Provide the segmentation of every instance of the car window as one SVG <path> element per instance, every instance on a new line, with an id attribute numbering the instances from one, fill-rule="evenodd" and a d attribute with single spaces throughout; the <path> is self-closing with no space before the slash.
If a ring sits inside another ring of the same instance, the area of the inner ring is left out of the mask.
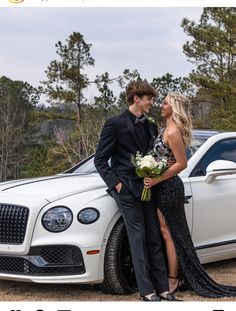
<path id="1" fill-rule="evenodd" d="M 73 172 L 75 173 L 79 173 L 88 174 L 97 173 L 97 171 L 94 164 L 94 157 L 91 158 L 82 165 L 79 167 L 78 167 L 76 171 Z"/>
<path id="2" fill-rule="evenodd" d="M 188 161 L 191 157 L 200 147 L 207 139 L 208 138 L 195 137 L 193 134 L 192 146 L 190 149 L 189 146 L 186 150 L 186 154 Z"/>
<path id="3" fill-rule="evenodd" d="M 97 171 L 94 164 L 94 155 L 92 155 L 80 162 L 78 164 L 64 172 L 62 173 L 64 174 L 68 174 L 72 173 L 79 174 L 90 174 L 97 173 Z"/>
<path id="4" fill-rule="evenodd" d="M 216 143 L 204 156 L 194 169 L 190 175 L 190 177 L 199 176 L 205 176 L 206 174 L 206 169 L 208 165 L 212 162 L 216 160 L 224 160 L 231 161 L 236 163 L 236 139 L 227 139 Z"/>

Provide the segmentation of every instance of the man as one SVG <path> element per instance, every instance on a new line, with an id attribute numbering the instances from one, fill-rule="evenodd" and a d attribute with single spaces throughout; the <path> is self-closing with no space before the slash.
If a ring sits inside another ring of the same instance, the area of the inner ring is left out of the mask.
<path id="1" fill-rule="evenodd" d="M 156 125 L 151 123 L 145 118 L 144 113 L 148 113 L 152 105 L 157 92 L 146 81 L 138 80 L 129 82 L 126 88 L 126 97 L 130 107 L 121 114 L 111 118 L 106 121 L 98 144 L 94 162 L 99 173 L 107 185 L 120 210 L 124 220 L 128 236 L 135 273 L 140 295 L 144 301 L 177 300 L 173 295 L 169 293 L 168 279 L 164 260 L 162 250 L 159 227 L 157 219 L 156 209 L 152 202 L 142 202 L 140 198 L 144 186 L 143 180 L 136 175 L 134 166 L 130 163 L 131 155 L 135 155 L 138 150 L 144 154 L 150 149 L 154 138 L 157 133 Z M 111 157 L 111 167 L 109 166 L 108 161 Z"/>

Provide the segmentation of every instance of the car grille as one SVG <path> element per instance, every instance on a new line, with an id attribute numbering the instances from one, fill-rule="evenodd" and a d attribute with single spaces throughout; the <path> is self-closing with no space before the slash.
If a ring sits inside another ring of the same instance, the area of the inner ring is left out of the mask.
<path id="1" fill-rule="evenodd" d="M 17 244 L 22 244 L 24 240 L 27 223 L 29 214 L 29 209 L 25 207 L 16 205 L 4 204 L 0 203 L 0 243 Z"/>
<path id="2" fill-rule="evenodd" d="M 85 273 L 85 268 L 81 251 L 80 249 L 74 246 L 62 245 L 57 246 L 32 247 L 28 255 L 26 256 L 0 256 L 0 273 L 32 275 L 63 275 L 80 274 Z"/>

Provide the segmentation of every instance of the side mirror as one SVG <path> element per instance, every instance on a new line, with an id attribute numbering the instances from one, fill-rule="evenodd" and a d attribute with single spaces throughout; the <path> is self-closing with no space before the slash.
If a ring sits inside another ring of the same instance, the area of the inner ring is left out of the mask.
<path id="1" fill-rule="evenodd" d="M 207 174 L 206 175 L 206 182 L 210 184 L 211 183 L 213 183 L 216 178 L 216 177 L 220 176 L 236 174 L 236 163 L 231 161 L 221 160 L 216 160 L 209 164 L 206 170 Z"/>

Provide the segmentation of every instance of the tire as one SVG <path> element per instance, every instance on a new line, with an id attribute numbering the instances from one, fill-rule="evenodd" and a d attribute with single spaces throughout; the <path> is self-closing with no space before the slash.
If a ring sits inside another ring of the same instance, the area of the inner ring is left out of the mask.
<path id="1" fill-rule="evenodd" d="M 128 240 L 123 218 L 120 218 L 114 227 L 110 235 L 107 245 L 105 254 L 104 271 L 104 281 L 101 286 L 102 290 L 107 293 L 125 295 L 133 293 L 137 291 L 137 286 L 132 262 Z"/>

